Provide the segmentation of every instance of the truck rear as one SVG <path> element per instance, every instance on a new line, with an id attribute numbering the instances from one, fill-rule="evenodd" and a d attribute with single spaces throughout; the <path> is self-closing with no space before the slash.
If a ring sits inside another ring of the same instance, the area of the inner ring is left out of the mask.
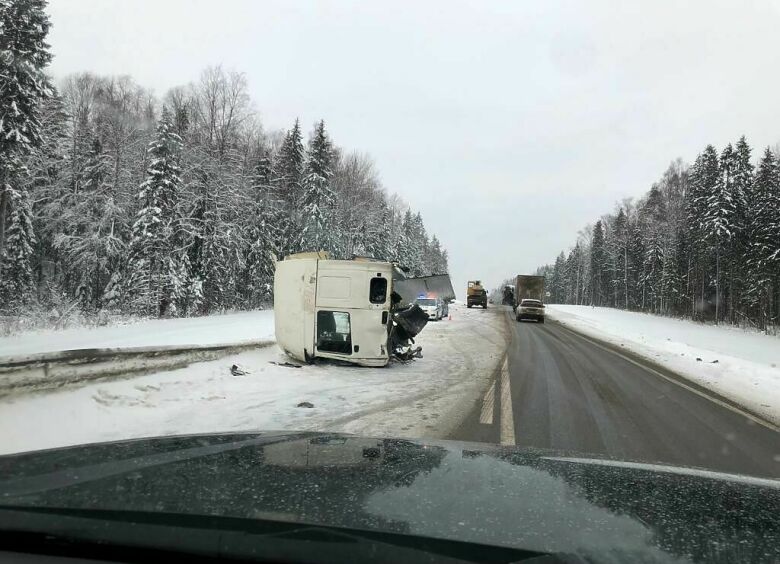
<path id="1" fill-rule="evenodd" d="M 517 275 L 514 294 L 515 306 L 519 305 L 523 299 L 527 299 L 536 300 L 540 302 L 544 302 L 545 294 L 545 280 L 544 276 L 526 275 Z"/>
<path id="2" fill-rule="evenodd" d="M 544 316 L 545 307 L 543 302 L 545 295 L 545 278 L 542 276 L 524 275 L 518 275 L 516 279 L 514 297 L 515 295 L 515 312 L 516 320 L 520 321 L 524 319 L 533 319 L 540 323 L 544 323 L 545 314 Z"/>
<path id="3" fill-rule="evenodd" d="M 480 280 L 468 281 L 467 294 L 467 307 L 470 308 L 474 306 L 481 306 L 486 309 L 488 300 L 487 293 Z"/>

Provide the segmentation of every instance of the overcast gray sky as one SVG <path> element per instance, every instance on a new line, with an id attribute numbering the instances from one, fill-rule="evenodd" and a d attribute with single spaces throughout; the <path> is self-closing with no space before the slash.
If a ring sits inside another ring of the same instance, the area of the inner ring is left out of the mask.
<path id="1" fill-rule="evenodd" d="M 581 228 L 612 209 L 618 199 L 641 196 L 676 156 L 690 163 L 707 142 L 720 147 L 744 134 L 758 151 L 780 139 L 780 2 L 552 1 L 470 2 L 185 0 L 51 0 L 49 10 L 53 25 L 50 38 L 54 59 L 50 70 L 57 77 L 86 69 L 101 74 L 129 74 L 161 96 L 169 87 L 194 81 L 205 66 L 217 64 L 246 73 L 253 99 L 267 129 L 288 128 L 297 116 L 307 128 L 323 117 L 337 145 L 370 153 L 376 161 L 384 184 L 422 213 L 429 231 L 437 234 L 449 251 L 452 277 L 461 298 L 466 279 L 482 278 L 492 287 L 506 276 L 530 272 L 570 246 Z"/>

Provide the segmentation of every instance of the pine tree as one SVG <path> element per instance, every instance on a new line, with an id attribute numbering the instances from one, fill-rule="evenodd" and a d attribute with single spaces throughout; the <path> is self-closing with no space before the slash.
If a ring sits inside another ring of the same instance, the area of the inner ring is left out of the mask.
<path id="1" fill-rule="evenodd" d="M 425 248 L 427 244 L 427 239 L 421 214 L 418 212 L 412 216 L 410 226 L 412 235 L 410 239 L 409 256 L 410 269 L 414 276 L 418 277 L 425 275 L 425 267 L 424 260 Z"/>
<path id="2" fill-rule="evenodd" d="M 658 185 L 653 185 L 644 204 L 641 209 L 640 218 L 644 240 L 645 253 L 642 265 L 642 283 L 644 290 L 642 305 L 643 309 L 648 305 L 653 312 L 658 313 L 661 308 L 661 283 L 665 258 L 665 239 L 667 232 L 663 224 L 666 217 L 666 210 L 662 195 Z"/>
<path id="3" fill-rule="evenodd" d="M 252 187 L 253 213 L 249 239 L 249 247 L 246 260 L 247 296 L 249 303 L 255 306 L 270 302 L 273 296 L 274 257 L 277 251 L 276 244 L 280 235 L 277 226 L 280 215 L 280 203 L 276 199 L 272 184 L 273 174 L 268 150 L 262 149 L 255 168 Z"/>
<path id="4" fill-rule="evenodd" d="M 146 180 L 142 183 L 138 196 L 141 206 L 132 229 L 132 238 L 130 244 L 130 284 L 140 311 L 150 315 L 166 316 L 172 301 L 173 280 L 176 270 L 169 259 L 171 253 L 175 252 L 177 228 L 176 208 L 181 182 L 180 178 L 179 155 L 181 148 L 181 139 L 174 131 L 169 112 L 164 108 L 157 129 L 156 137 L 150 144 L 148 151 L 150 161 Z"/>
<path id="5" fill-rule="evenodd" d="M 388 206 L 384 196 L 380 202 L 375 221 L 369 221 L 366 227 L 365 239 L 367 255 L 385 261 L 395 260 L 394 254 L 393 227 L 394 221 L 392 209 Z"/>
<path id="6" fill-rule="evenodd" d="M 563 252 L 561 252 L 556 259 L 550 280 L 550 303 L 559 304 L 565 303 L 566 288 L 565 283 L 565 264 L 566 260 Z"/>
<path id="7" fill-rule="evenodd" d="M 35 241 L 29 199 L 22 181 L 29 171 L 20 160 L 41 144 L 41 115 L 44 101 L 51 97 L 52 91 L 44 69 L 51 59 L 45 40 L 50 26 L 48 18 L 44 11 L 44 0 L 0 0 L 0 283 L 5 307 L 15 309 L 33 299 L 34 291 L 31 265 L 32 247 Z"/>
<path id="8" fill-rule="evenodd" d="M 584 264 L 585 255 L 578 240 L 570 252 L 566 262 L 566 277 L 568 290 L 567 303 L 577 305 L 583 304 L 584 299 L 584 283 L 585 279 Z"/>
<path id="9" fill-rule="evenodd" d="M 330 180 L 332 176 L 332 152 L 331 143 L 325 130 L 324 121 L 320 121 L 316 126 L 309 145 L 302 189 L 302 204 L 303 210 L 301 240 L 299 248 L 308 251 L 317 251 L 331 248 L 333 239 L 330 223 L 332 214 L 334 197 L 330 185 Z"/>
<path id="10" fill-rule="evenodd" d="M 591 249 L 590 261 L 591 265 L 591 305 L 601 306 L 605 298 L 604 291 L 605 286 L 604 273 L 606 264 L 605 241 L 602 221 L 598 220 L 594 228 Z"/>
<path id="11" fill-rule="evenodd" d="M 193 276 L 188 255 L 184 252 L 177 262 L 174 257 L 168 257 L 168 271 L 171 277 L 171 303 L 169 312 L 171 316 L 184 316 L 197 312 L 203 302 L 202 283 L 199 278 Z"/>
<path id="12" fill-rule="evenodd" d="M 65 260 L 64 269 L 69 272 L 76 285 L 76 295 L 80 298 L 82 311 L 86 313 L 93 313 L 99 309 L 106 285 L 117 268 L 126 247 L 121 235 L 123 220 L 123 210 L 116 203 L 109 180 L 110 174 L 110 159 L 103 151 L 101 141 L 94 139 L 86 157 L 79 192 L 66 192 L 61 200 L 63 208 L 60 219 L 61 224 L 54 240 L 54 246 Z"/>
<path id="13" fill-rule="evenodd" d="M 11 199 L 10 206 L 10 219 L 7 231 L 6 247 L 0 262 L 0 271 L 3 275 L 0 279 L 0 307 L 9 313 L 19 314 L 34 300 L 34 294 L 33 275 L 31 265 L 31 260 L 35 243 L 30 206 L 27 191 L 9 191 Z"/>
<path id="14" fill-rule="evenodd" d="M 719 164 L 716 149 L 711 145 L 707 145 L 702 153 L 698 155 L 689 173 L 689 189 L 686 194 L 685 205 L 688 228 L 687 232 L 691 245 L 691 268 L 690 285 L 691 309 L 695 318 L 706 314 L 706 306 L 708 302 L 710 281 L 710 265 L 712 253 L 712 246 L 708 238 L 708 231 L 706 227 L 706 215 L 709 205 L 709 199 L 713 193 L 719 177 Z"/>
<path id="15" fill-rule="evenodd" d="M 283 254 L 299 251 L 300 234 L 302 226 L 301 204 L 302 196 L 302 184 L 304 169 L 304 151 L 299 121 L 297 118 L 294 125 L 286 135 L 278 154 L 274 168 L 276 176 L 274 183 L 278 194 L 284 205 L 287 218 L 284 225 L 279 226 L 282 231 L 279 246 Z"/>
<path id="16" fill-rule="evenodd" d="M 628 257 L 628 248 L 629 244 L 628 235 L 628 219 L 623 207 L 621 207 L 615 220 L 613 243 L 614 244 L 615 266 L 615 272 L 613 282 L 615 288 L 616 302 L 617 307 L 628 309 L 628 272 L 629 268 Z"/>
<path id="17" fill-rule="evenodd" d="M 743 135 L 735 146 L 732 174 L 733 178 L 732 197 L 734 201 L 734 232 L 729 245 L 729 259 L 728 263 L 729 273 L 729 305 L 730 321 L 735 322 L 736 307 L 749 303 L 749 295 L 742 290 L 749 275 L 744 269 L 745 263 L 745 255 L 748 251 L 751 227 L 748 218 L 748 203 L 752 198 L 754 168 L 751 162 L 751 149 Z"/>
<path id="18" fill-rule="evenodd" d="M 751 199 L 748 203 L 748 216 L 751 227 L 750 232 L 747 264 L 750 271 L 749 287 L 747 293 L 751 299 L 751 303 L 757 310 L 757 316 L 761 326 L 766 327 L 772 319 L 780 316 L 780 165 L 772 151 L 767 147 L 757 169 L 751 193 Z"/>
<path id="19" fill-rule="evenodd" d="M 428 269 L 432 275 L 437 275 L 446 274 L 447 272 L 444 262 L 442 253 L 441 244 L 435 233 L 431 238 L 430 249 L 430 264 L 428 265 Z"/>
<path id="20" fill-rule="evenodd" d="M 735 232 L 735 224 L 737 209 L 737 204 L 734 197 L 734 149 L 730 144 L 722 151 L 719 161 L 719 171 L 718 178 L 706 202 L 707 207 L 704 213 L 704 229 L 707 238 L 714 247 L 715 257 L 715 319 L 716 323 L 720 321 L 722 315 L 723 287 L 722 274 L 724 258 L 728 259 L 729 244 Z"/>
<path id="21" fill-rule="evenodd" d="M 627 288 L 629 309 L 642 309 L 644 306 L 644 299 L 646 295 L 646 289 L 643 276 L 643 267 L 646 251 L 639 222 L 636 220 L 629 222 L 628 229 L 628 246 L 627 251 L 628 261 L 628 283 Z"/>

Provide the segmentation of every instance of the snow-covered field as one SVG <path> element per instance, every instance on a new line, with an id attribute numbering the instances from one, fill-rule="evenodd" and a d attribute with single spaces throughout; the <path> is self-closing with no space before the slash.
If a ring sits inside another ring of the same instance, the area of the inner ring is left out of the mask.
<path id="1" fill-rule="evenodd" d="M 96 382 L 77 388 L 47 393 L 13 396 L 0 400 L 0 454 L 90 442 L 157 435 L 245 430 L 328 430 L 377 435 L 442 438 L 461 421 L 483 393 L 504 352 L 507 327 L 499 310 L 470 310 L 456 304 L 451 307 L 452 319 L 429 323 L 417 340 L 423 348 L 424 358 L 405 365 L 395 363 L 385 368 L 362 368 L 324 363 L 293 368 L 271 364 L 289 360 L 274 346 L 192 365 L 186 368 L 115 381 Z M 167 344 L 198 344 L 266 338 L 273 333 L 273 311 L 186 320 L 146 322 L 130 326 L 95 330 L 90 339 L 50 334 L 57 342 L 42 341 L 40 335 L 18 337 L 14 343 L 29 353 L 62 347 Z M 242 376 L 233 376 L 229 369 L 235 363 L 249 372 Z M 0 344 L 5 354 L 19 353 L 6 342 Z M 313 408 L 297 407 L 300 402 L 311 402 Z"/>
<path id="2" fill-rule="evenodd" d="M 0 338 L 0 357 L 14 357 L 36 353 L 92 348 L 117 348 L 163 346 L 216 345 L 273 339 L 274 335 L 273 310 L 244 312 L 195 318 L 145 320 L 123 325 L 89 328 L 74 328 L 58 331 L 54 330 L 25 333 L 9 337 Z"/>
<path id="3" fill-rule="evenodd" d="M 729 399 L 774 424 L 780 424 L 780 338 L 742 330 L 736 327 L 705 325 L 693 322 L 607 308 L 596 308 L 585 306 L 550 305 L 547 309 L 547 316 L 582 333 L 619 345 L 660 364 L 700 385 Z"/>

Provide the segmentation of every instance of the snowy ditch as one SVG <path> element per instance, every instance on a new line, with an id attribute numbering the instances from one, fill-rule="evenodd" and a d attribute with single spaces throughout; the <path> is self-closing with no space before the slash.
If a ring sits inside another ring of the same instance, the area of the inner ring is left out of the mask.
<path id="1" fill-rule="evenodd" d="M 416 340 L 423 350 L 423 358 L 407 364 L 395 363 L 383 368 L 365 368 L 322 362 L 296 368 L 284 365 L 291 360 L 276 346 L 256 346 L 273 335 L 273 311 L 164 322 L 143 322 L 119 329 L 109 328 L 95 330 L 86 338 L 80 335 L 22 335 L 13 342 L 0 338 L 0 354 L 23 350 L 30 361 L 58 357 L 58 370 L 63 370 L 62 382 L 75 377 L 79 385 L 27 387 L 42 393 L 13 393 L 0 398 L 0 454 L 93 442 L 175 434 L 270 430 L 326 430 L 369 435 L 444 438 L 456 427 L 482 397 L 504 355 L 509 331 L 502 310 L 470 310 L 461 305 L 451 306 L 452 319 L 429 323 Z M 69 359 L 45 353 L 66 342 L 70 344 L 108 344 L 106 357 L 97 359 L 127 375 L 128 361 L 139 368 L 132 378 L 83 376 L 98 367 L 68 365 Z M 122 341 L 148 349 L 156 339 L 166 346 L 171 342 L 198 342 L 196 353 L 191 346 L 176 345 L 160 354 L 140 354 L 135 359 L 111 354 Z M 228 333 L 248 348 L 227 350 L 213 344 Z M 156 362 L 182 362 L 181 367 L 151 366 Z M 27 375 L 43 379 L 43 371 L 33 375 L 33 362 Z M 207 361 L 192 355 L 220 355 Z M 36 421 L 35 425 L 19 427 L 21 421 Z M 182 351 L 179 359 L 173 352 Z"/>

